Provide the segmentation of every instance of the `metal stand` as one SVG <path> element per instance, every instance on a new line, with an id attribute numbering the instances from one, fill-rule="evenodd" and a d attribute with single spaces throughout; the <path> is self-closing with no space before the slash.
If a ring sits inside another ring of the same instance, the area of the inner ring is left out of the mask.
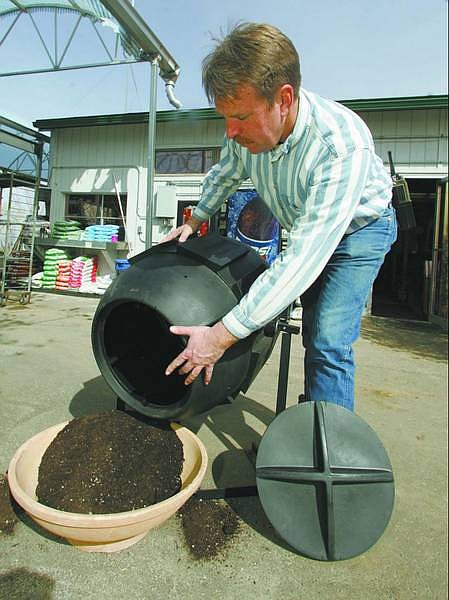
<path id="1" fill-rule="evenodd" d="M 117 397 L 116 404 L 116 409 L 125 412 L 126 410 L 126 404 L 121 398 Z"/>
<path id="2" fill-rule="evenodd" d="M 276 416 L 286 408 L 288 381 L 291 347 L 291 335 L 300 333 L 300 326 L 290 324 L 287 318 L 280 318 L 278 324 L 278 328 L 281 333 L 281 347 L 278 380 L 278 385 L 276 407 Z"/>

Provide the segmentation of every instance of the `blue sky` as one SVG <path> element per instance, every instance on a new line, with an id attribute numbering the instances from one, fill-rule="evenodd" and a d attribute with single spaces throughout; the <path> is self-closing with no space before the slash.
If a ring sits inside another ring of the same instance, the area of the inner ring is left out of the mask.
<path id="1" fill-rule="evenodd" d="M 276 25 L 290 37 L 300 53 L 304 87 L 336 100 L 437 94 L 447 94 L 447 0 L 284 0 L 277 2 L 270 0 L 135 0 L 135 7 L 180 65 L 181 74 L 174 92 L 186 109 L 207 107 L 208 103 L 201 88 L 201 60 L 211 47 L 211 38 L 240 20 L 266 22 Z M 0 78 L 0 114 L 30 125 L 35 119 L 142 111 L 148 109 L 149 73 L 148 63 L 44 74 Z M 20 64 L 32 67 L 42 63 L 43 52 L 30 27 L 22 26 L 0 49 L 1 72 Z M 71 50 L 73 56 L 87 61 L 95 56 L 98 60 L 99 41 L 87 27 L 80 41 Z M 159 79 L 158 110 L 172 109 L 165 97 L 163 82 Z M 11 22 L 3 18 L 0 22 L 0 40 Z M 44 27 L 50 16 L 46 14 L 38 16 Z"/>

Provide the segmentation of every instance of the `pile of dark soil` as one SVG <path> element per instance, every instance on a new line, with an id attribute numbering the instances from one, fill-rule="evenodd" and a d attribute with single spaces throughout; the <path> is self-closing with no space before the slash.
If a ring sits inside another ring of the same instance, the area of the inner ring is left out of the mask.
<path id="1" fill-rule="evenodd" d="M 0 531 L 8 534 L 12 533 L 17 522 L 17 518 L 13 508 L 13 501 L 10 494 L 8 482 L 6 476 L 0 473 Z"/>
<path id="2" fill-rule="evenodd" d="M 181 488 L 181 473 L 184 458 L 182 444 L 175 432 L 167 425 L 153 426 L 120 410 L 107 412 L 73 419 L 55 438 L 47 449 L 41 461 L 36 492 L 39 502 L 48 506 L 69 512 L 101 514 L 134 510 L 160 502 L 179 492 Z"/>
<path id="3" fill-rule="evenodd" d="M 216 557 L 225 550 L 239 527 L 238 518 L 228 505 L 218 501 L 197 499 L 193 497 L 178 511 L 178 515 L 181 519 L 185 540 L 192 555 L 198 559 L 210 559 Z"/>

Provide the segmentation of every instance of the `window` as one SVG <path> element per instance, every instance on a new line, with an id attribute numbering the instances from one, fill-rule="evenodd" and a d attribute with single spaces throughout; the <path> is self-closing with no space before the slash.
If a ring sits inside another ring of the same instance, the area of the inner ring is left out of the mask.
<path id="1" fill-rule="evenodd" d="M 208 148 L 210 149 L 174 150 L 157 150 L 155 153 L 155 172 L 159 174 L 171 174 L 204 173 L 208 172 L 213 165 L 218 161 L 220 148 Z"/>
<path id="2" fill-rule="evenodd" d="M 74 220 L 80 222 L 82 229 L 89 225 L 108 224 L 120 225 L 119 236 L 119 240 L 124 240 L 125 236 L 124 227 L 120 208 L 120 204 L 124 215 L 126 217 L 127 194 L 120 194 L 120 203 L 119 202 L 116 195 L 68 195 L 66 201 L 65 219 L 70 220 Z"/>

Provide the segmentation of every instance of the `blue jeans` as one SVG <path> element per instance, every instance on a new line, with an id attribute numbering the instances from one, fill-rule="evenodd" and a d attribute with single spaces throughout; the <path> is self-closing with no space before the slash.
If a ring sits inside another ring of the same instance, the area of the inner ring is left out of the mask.
<path id="1" fill-rule="evenodd" d="M 397 227 L 394 209 L 389 207 L 378 219 L 358 231 L 344 236 L 320 276 L 308 290 L 300 297 L 303 309 L 302 326 L 303 343 L 305 350 L 304 366 L 305 376 L 305 401 L 324 401 L 336 403 L 350 410 L 354 410 L 354 365 L 352 345 L 359 336 L 362 316 L 372 285 L 389 250 L 396 239 Z"/>

